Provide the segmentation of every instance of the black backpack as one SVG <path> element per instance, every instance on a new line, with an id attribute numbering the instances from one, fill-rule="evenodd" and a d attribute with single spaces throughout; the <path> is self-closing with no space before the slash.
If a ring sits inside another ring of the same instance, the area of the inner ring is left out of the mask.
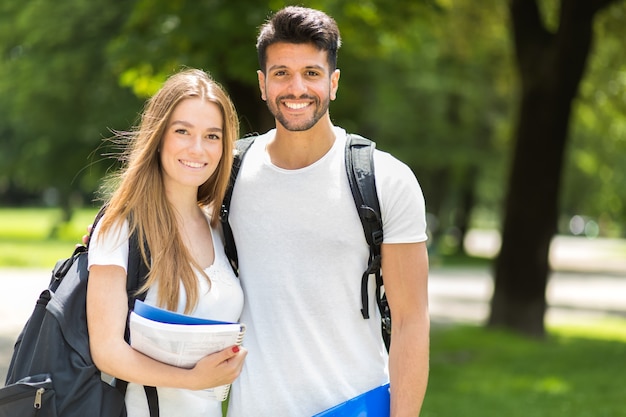
<path id="1" fill-rule="evenodd" d="M 48 288 L 41 293 L 33 312 L 16 341 L 4 388 L 0 389 L 0 417 L 55 416 L 70 417 L 99 416 L 104 417 L 126 417 L 124 393 L 128 384 L 124 381 L 116 381 L 115 386 L 110 385 L 102 380 L 101 373 L 93 362 L 90 352 L 86 318 L 86 295 L 88 275 L 88 257 L 87 246 L 79 246 L 70 258 L 58 261 L 54 268 Z M 130 311 L 136 298 L 145 299 L 145 293 L 135 296 L 137 290 L 143 283 L 148 271 L 140 253 L 137 237 L 132 234 L 129 243 L 129 252 L 127 289 Z M 158 416 L 158 405 L 155 387 L 146 387 L 152 416 Z M 95 219 L 94 224 L 102 217 L 105 209 L 101 209 Z"/>
<path id="2" fill-rule="evenodd" d="M 381 333 L 387 349 L 389 351 L 391 331 L 391 315 L 384 289 L 381 271 L 381 245 L 383 241 L 383 233 L 380 209 L 376 188 L 374 172 L 373 155 L 375 148 L 375 142 L 354 134 L 348 134 L 345 151 L 346 168 L 349 182 L 355 203 L 370 250 L 368 265 L 361 278 L 362 315 L 364 319 L 369 319 L 368 298 L 368 290 L 367 286 L 369 277 L 372 273 L 376 280 L 376 299 L 381 315 Z M 249 136 L 235 142 L 236 149 L 228 187 L 221 209 L 220 218 L 222 225 L 224 237 L 225 252 L 236 274 L 238 274 L 238 255 L 233 235 L 228 220 L 231 198 L 236 179 L 244 157 L 256 137 Z"/>

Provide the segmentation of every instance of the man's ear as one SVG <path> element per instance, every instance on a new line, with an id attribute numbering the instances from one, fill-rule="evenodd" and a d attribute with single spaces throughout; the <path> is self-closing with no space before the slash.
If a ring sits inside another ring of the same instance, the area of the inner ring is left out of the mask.
<path id="1" fill-rule="evenodd" d="M 257 74 L 258 78 L 260 93 L 261 91 L 261 96 L 262 100 L 266 101 L 267 100 L 266 96 L 265 85 L 265 75 L 262 70 L 257 70 Z"/>
<path id="2" fill-rule="evenodd" d="M 331 76 L 331 83 L 330 98 L 331 100 L 335 100 L 337 96 L 337 93 L 340 75 L 340 70 L 336 69 Z"/>

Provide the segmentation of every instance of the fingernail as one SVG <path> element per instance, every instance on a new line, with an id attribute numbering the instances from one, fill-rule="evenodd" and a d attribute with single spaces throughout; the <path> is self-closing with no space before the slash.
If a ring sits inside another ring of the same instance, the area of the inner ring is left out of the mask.
<path id="1" fill-rule="evenodd" d="M 240 350 L 239 346 L 234 346 L 232 349 L 232 350 L 234 353 L 238 353 Z"/>

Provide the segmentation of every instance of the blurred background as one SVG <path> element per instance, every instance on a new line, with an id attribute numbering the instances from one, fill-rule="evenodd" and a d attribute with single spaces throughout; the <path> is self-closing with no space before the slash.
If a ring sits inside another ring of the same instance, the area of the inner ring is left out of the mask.
<path id="1" fill-rule="evenodd" d="M 626 177 L 626 0 L 484 0 L 478 3 L 470 0 L 318 0 L 298 4 L 324 10 L 336 19 L 344 41 L 338 57 L 341 77 L 337 100 L 331 104 L 331 117 L 336 124 L 377 141 L 378 147 L 406 162 L 417 175 L 426 198 L 430 238 L 429 249 L 433 267 L 456 262 L 488 268 L 491 283 L 486 325 L 544 339 L 547 288 L 554 270 L 602 271 L 621 278 L 626 271 Z M 258 27 L 269 15 L 290 2 L 267 0 L 136 0 L 112 3 L 104 0 L 4 0 L 0 5 L 0 209 L 2 265 L 25 266 L 11 248 L 18 247 L 29 227 L 41 242 L 77 241 L 99 205 L 96 191 L 106 173 L 117 168 L 117 149 L 106 139 L 133 126 L 146 98 L 156 91 L 168 75 L 185 66 L 207 69 L 230 93 L 240 115 L 242 133 L 271 129 L 273 121 L 258 93 L 255 39 Z"/>

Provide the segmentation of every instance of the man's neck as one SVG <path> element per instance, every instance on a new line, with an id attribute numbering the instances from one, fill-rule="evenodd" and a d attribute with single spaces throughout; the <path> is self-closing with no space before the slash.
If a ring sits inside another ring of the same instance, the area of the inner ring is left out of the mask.
<path id="1" fill-rule="evenodd" d="M 276 134 L 274 138 L 270 140 L 267 147 L 267 151 L 273 164 L 281 168 L 288 169 L 299 169 L 311 165 L 323 157 L 333 146 L 335 139 L 335 134 L 334 129 L 329 117 L 320 120 L 315 126 L 308 130 L 304 131 L 289 131 L 277 122 Z"/>

